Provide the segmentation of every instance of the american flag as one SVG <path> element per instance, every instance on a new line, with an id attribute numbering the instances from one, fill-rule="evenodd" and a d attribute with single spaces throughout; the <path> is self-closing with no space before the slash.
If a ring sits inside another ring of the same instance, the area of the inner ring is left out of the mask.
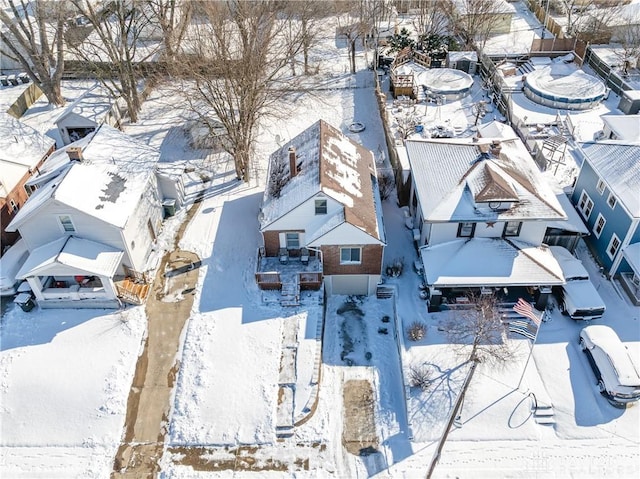
<path id="1" fill-rule="evenodd" d="M 531 304 L 523 299 L 524 298 L 519 298 L 517 303 L 513 306 L 513 310 L 519 314 L 526 317 L 530 319 L 538 326 L 540 325 L 541 321 L 540 317 L 535 313 Z"/>

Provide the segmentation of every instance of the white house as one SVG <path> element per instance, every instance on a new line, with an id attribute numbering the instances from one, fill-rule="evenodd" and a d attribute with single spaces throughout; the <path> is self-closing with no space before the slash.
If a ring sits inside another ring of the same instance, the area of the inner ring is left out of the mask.
<path id="1" fill-rule="evenodd" d="M 337 294 L 369 294 L 374 293 L 381 276 L 383 253 L 386 242 L 382 220 L 382 209 L 377 183 L 375 160 L 372 152 L 350 139 L 334 127 L 321 120 L 308 128 L 271 155 L 268 174 L 269 181 L 265 191 L 260 216 L 260 228 L 264 241 L 264 251 L 267 256 L 290 255 L 296 257 L 306 251 L 319 257 L 322 263 L 326 292 Z"/>
<path id="2" fill-rule="evenodd" d="M 432 304 L 464 297 L 469 290 L 495 291 L 508 296 L 510 289 L 526 290 L 543 306 L 552 286 L 563 284 L 564 280 L 559 266 L 543 241 L 549 225 L 569 219 L 552 189 L 547 185 L 525 147 L 519 139 L 506 139 L 467 138 L 440 140 L 407 140 L 406 147 L 413 178 L 410 199 L 410 211 L 413 218 L 414 238 L 419 249 L 426 284 L 430 289 Z"/>
<path id="3" fill-rule="evenodd" d="M 179 187 L 168 188 L 168 177 L 157 172 L 159 151 L 107 125 L 102 125 L 88 136 L 54 153 L 45 163 L 38 176 L 28 182 L 38 187 L 8 226 L 8 231 L 19 231 L 29 250 L 29 256 L 17 276 L 28 281 L 39 305 L 44 308 L 61 307 L 119 307 L 122 301 L 141 302 L 146 294 L 145 273 L 155 268 L 156 255 L 152 255 L 163 217 L 163 201 L 170 197 L 180 204 L 180 198 L 174 198 Z"/>

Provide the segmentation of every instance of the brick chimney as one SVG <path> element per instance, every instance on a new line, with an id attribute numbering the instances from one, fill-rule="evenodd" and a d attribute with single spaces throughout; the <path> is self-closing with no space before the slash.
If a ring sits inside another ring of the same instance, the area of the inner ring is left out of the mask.
<path id="1" fill-rule="evenodd" d="M 288 154 L 289 152 L 289 157 L 290 177 L 292 178 L 296 176 L 298 172 L 297 165 L 297 160 L 296 151 L 294 147 L 289 147 Z"/>
<path id="2" fill-rule="evenodd" d="M 79 162 L 83 161 L 82 149 L 79 147 L 70 147 L 66 150 L 70 160 L 75 161 L 79 161 Z"/>
<path id="3" fill-rule="evenodd" d="M 491 146 L 490 151 L 493 156 L 498 157 L 502 148 L 501 143 L 499 140 L 493 140 L 491 144 Z"/>

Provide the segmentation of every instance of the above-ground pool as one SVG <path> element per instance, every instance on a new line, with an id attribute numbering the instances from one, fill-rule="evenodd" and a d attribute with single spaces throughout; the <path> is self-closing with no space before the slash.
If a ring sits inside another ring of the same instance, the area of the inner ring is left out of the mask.
<path id="1" fill-rule="evenodd" d="M 416 81 L 427 93 L 444 96 L 447 101 L 454 101 L 466 97 L 470 92 L 473 82 L 472 76 L 460 70 L 445 68 L 433 68 L 421 72 L 416 76 Z"/>
<path id="2" fill-rule="evenodd" d="M 573 70 L 570 74 L 562 67 L 558 68 L 554 65 L 550 65 L 527 74 L 524 80 L 524 92 L 527 98 L 537 103 L 551 108 L 573 110 L 583 110 L 592 108 L 598 105 L 607 95 L 607 88 L 599 79 L 580 70 Z"/>

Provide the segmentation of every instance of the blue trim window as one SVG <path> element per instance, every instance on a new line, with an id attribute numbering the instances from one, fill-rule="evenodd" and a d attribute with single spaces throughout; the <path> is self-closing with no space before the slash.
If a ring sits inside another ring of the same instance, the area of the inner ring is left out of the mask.
<path id="1" fill-rule="evenodd" d="M 325 199 L 316 199 L 315 202 L 315 214 L 318 215 L 323 215 L 327 214 L 327 200 Z"/>

